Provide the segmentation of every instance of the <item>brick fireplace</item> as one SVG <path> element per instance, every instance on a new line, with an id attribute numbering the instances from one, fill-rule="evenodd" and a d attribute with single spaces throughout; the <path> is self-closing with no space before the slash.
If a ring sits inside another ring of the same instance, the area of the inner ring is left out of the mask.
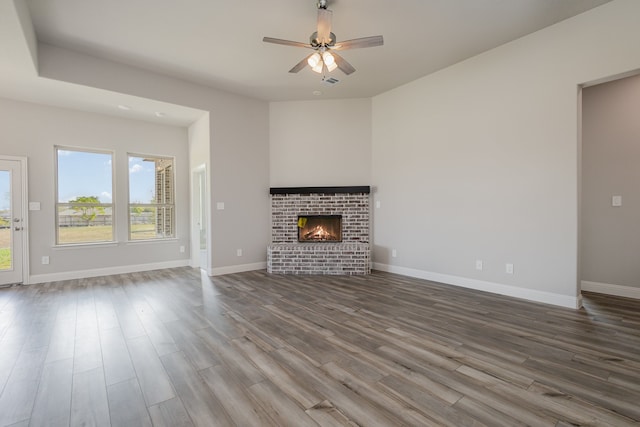
<path id="1" fill-rule="evenodd" d="M 369 212 L 370 186 L 357 186 L 355 187 L 299 187 L 271 188 L 272 236 L 268 251 L 267 269 L 269 273 L 286 274 L 362 275 L 370 273 Z M 341 218 L 341 242 L 324 240 L 299 242 L 299 228 L 304 225 L 300 218 L 322 216 Z"/>

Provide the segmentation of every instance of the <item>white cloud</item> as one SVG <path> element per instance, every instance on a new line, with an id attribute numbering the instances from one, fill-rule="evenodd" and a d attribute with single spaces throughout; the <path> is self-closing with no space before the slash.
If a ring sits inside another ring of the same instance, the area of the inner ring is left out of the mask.
<path id="1" fill-rule="evenodd" d="M 130 173 L 135 173 L 139 172 L 143 170 L 143 166 L 139 164 L 135 164 L 129 169 Z"/>
<path id="2" fill-rule="evenodd" d="M 111 193 L 104 191 L 101 194 L 101 198 L 104 198 L 110 201 L 112 200 L 112 196 Z"/>

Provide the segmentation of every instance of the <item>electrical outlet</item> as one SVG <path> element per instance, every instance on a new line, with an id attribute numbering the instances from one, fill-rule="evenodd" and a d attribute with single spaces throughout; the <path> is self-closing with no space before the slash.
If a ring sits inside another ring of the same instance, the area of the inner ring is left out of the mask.
<path id="1" fill-rule="evenodd" d="M 505 266 L 505 272 L 508 274 L 514 274 L 514 268 L 513 264 L 509 263 L 508 262 Z"/>
<path id="2" fill-rule="evenodd" d="M 186 252 L 185 251 L 185 246 L 180 246 L 179 248 L 179 252 L 182 253 Z"/>
<path id="3" fill-rule="evenodd" d="M 42 263 L 44 265 L 48 265 L 50 262 L 49 256 L 42 256 L 41 264 Z"/>
<path id="4" fill-rule="evenodd" d="M 396 249 L 392 249 L 392 257 L 395 257 L 393 258 L 397 257 L 397 251 Z"/>
<path id="5" fill-rule="evenodd" d="M 243 250 L 241 249 L 237 249 L 237 256 L 239 257 L 243 256 Z"/>
<path id="6" fill-rule="evenodd" d="M 476 260 L 475 265 L 476 270 L 483 270 L 483 261 L 481 260 Z"/>

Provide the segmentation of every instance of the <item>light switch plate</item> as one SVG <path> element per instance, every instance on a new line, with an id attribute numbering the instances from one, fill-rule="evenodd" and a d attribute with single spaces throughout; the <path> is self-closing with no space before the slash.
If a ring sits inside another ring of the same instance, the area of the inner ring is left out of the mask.
<path id="1" fill-rule="evenodd" d="M 32 211 L 40 211 L 41 207 L 40 202 L 29 202 L 29 210 Z"/>
<path id="2" fill-rule="evenodd" d="M 224 210 L 225 208 L 225 203 L 223 202 L 217 202 L 216 205 L 216 209 L 219 210 Z"/>
<path id="3" fill-rule="evenodd" d="M 613 197 L 612 195 L 612 206 L 614 207 L 618 207 L 622 206 L 622 196 L 618 195 L 614 195 Z"/>

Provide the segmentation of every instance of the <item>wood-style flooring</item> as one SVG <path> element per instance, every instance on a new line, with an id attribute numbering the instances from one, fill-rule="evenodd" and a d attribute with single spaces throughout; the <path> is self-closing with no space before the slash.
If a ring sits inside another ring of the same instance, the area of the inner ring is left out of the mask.
<path id="1" fill-rule="evenodd" d="M 275 276 L 259 271 L 210 278 L 190 267 L 0 289 L 0 426 L 400 426 L 638 426 L 640 418 L 640 301 L 593 294 L 585 295 L 583 310 L 570 310 L 379 272 L 359 277 Z"/>

